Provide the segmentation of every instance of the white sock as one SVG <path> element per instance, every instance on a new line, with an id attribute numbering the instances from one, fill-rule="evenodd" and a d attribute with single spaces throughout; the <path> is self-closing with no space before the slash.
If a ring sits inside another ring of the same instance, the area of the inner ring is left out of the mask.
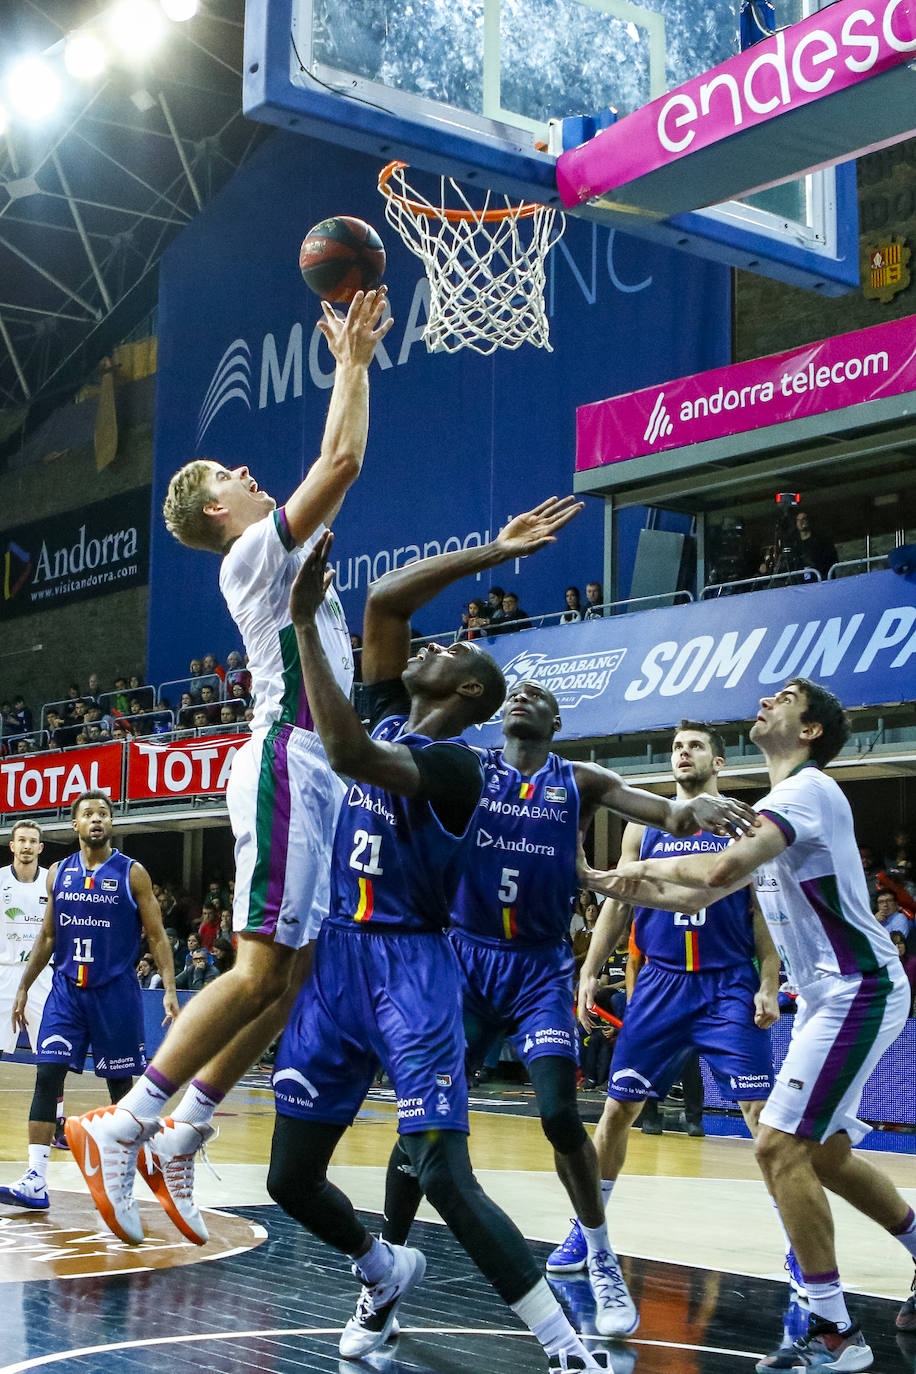
<path id="1" fill-rule="evenodd" d="M 777 1202 L 771 1195 L 768 1195 L 782 1234 L 784 1243 L 784 1251 L 787 1256 L 792 1246 L 791 1241 L 786 1230 Z"/>
<path id="2" fill-rule="evenodd" d="M 64 1117 L 64 1101 L 62 1096 L 58 1098 L 56 1112 L 56 1117 L 58 1121 Z"/>
<path id="3" fill-rule="evenodd" d="M 601 1179 L 600 1184 L 602 1202 L 606 1211 L 613 1190 L 615 1186 L 616 1180 L 609 1180 Z"/>
<path id="4" fill-rule="evenodd" d="M 130 1090 L 118 1101 L 117 1106 L 127 1109 L 139 1121 L 151 1120 L 161 1116 L 163 1108 L 171 1095 L 158 1085 L 144 1073 Z"/>
<path id="5" fill-rule="evenodd" d="M 209 1124 L 218 1106 L 224 1095 L 207 1087 L 195 1078 L 188 1085 L 183 1096 L 171 1115 L 176 1122 L 181 1121 L 200 1126 Z"/>
<path id="6" fill-rule="evenodd" d="M 541 1279 L 518 1302 L 510 1304 L 511 1309 L 530 1330 L 550 1357 L 562 1352 L 582 1354 L 585 1349 L 545 1280 Z"/>
<path id="7" fill-rule="evenodd" d="M 834 1323 L 841 1332 L 852 1326 L 838 1272 L 832 1271 L 828 1273 L 813 1275 L 803 1274 L 810 1311 L 817 1316 Z"/>
<path id="8" fill-rule="evenodd" d="M 393 1270 L 394 1254 L 389 1243 L 372 1235 L 370 1248 L 363 1256 L 353 1257 L 358 1273 L 365 1285 L 370 1287 L 385 1281 Z"/>
<path id="9" fill-rule="evenodd" d="M 51 1147 L 43 1145 L 29 1144 L 28 1149 L 28 1159 L 29 1169 L 37 1173 L 43 1182 L 46 1182 L 48 1161 L 50 1157 Z"/>
<path id="10" fill-rule="evenodd" d="M 890 1232 L 907 1250 L 910 1255 L 916 1260 L 916 1217 L 912 1208 L 910 1208 L 907 1216 L 897 1228 L 888 1228 Z"/>
<path id="11" fill-rule="evenodd" d="M 606 1222 L 595 1228 L 589 1228 L 580 1221 L 580 1229 L 586 1240 L 588 1257 L 589 1260 L 600 1251 L 610 1251 L 611 1247 Z"/>

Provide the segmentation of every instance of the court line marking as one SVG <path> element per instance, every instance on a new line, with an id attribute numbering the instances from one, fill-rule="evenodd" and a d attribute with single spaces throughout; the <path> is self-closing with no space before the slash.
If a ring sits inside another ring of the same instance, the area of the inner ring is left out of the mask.
<path id="1" fill-rule="evenodd" d="M 339 1335 L 343 1328 L 335 1326 L 324 1328 L 274 1328 L 241 1331 L 198 1333 L 123 1341 L 56 1352 L 0 1367 L 0 1374 L 21 1374 L 63 1361 L 119 1351 L 211 1341 L 232 1341 L 256 1338 Z M 532 1333 L 514 1329 L 431 1327 L 407 1327 L 402 1329 L 402 1334 L 422 1337 L 452 1335 L 493 1337 L 498 1336 L 533 1339 Z M 713 1353 L 750 1360 L 760 1359 L 760 1353 L 683 1343 L 635 1339 L 632 1344 L 705 1353 Z M 603 1338 L 586 1336 L 584 1340 L 599 1340 Z"/>

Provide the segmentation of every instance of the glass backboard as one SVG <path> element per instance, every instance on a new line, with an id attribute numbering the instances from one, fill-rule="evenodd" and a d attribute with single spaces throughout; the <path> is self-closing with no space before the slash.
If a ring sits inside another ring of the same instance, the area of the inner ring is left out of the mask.
<path id="1" fill-rule="evenodd" d="M 676 0 L 415 0 L 248 0 L 246 15 L 245 110 L 250 116 L 377 153 L 380 166 L 394 156 L 434 174 L 441 172 L 515 196 L 558 205 L 554 158 L 546 150 L 549 120 L 613 108 L 622 116 L 724 60 L 738 51 L 738 7 L 729 0 L 710 0 L 703 8 L 686 11 Z M 743 200 L 658 221 L 621 213 L 617 227 L 709 257 L 834 295 L 859 284 L 854 164 L 814 173 Z M 786 0 L 779 22 L 791 23 L 808 13 L 810 0 Z M 574 213 L 597 218 L 585 204 Z"/>

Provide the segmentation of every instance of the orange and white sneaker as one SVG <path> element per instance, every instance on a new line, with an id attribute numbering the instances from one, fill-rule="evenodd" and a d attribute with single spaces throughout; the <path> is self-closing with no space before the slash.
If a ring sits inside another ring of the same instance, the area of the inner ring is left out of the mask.
<path id="1" fill-rule="evenodd" d="M 158 1120 L 141 1121 L 125 1108 L 113 1104 L 78 1117 L 66 1118 L 65 1132 L 72 1154 L 84 1177 L 95 1205 L 109 1229 L 125 1243 L 135 1245 L 143 1242 L 144 1234 L 137 1205 L 133 1197 L 133 1183 L 138 1155 L 143 1144 L 158 1128 Z"/>
<path id="2" fill-rule="evenodd" d="M 193 1197 L 195 1155 L 200 1152 L 207 1163 L 205 1145 L 217 1132 L 212 1125 L 193 1124 L 166 1117 L 139 1155 L 137 1166 L 140 1173 L 173 1223 L 188 1240 L 199 1245 L 205 1244 L 209 1238 L 207 1227 Z"/>

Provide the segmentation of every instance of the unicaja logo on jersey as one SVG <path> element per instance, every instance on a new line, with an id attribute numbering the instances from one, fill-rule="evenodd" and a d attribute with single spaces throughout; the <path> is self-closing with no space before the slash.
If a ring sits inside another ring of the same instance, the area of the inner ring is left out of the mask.
<path id="1" fill-rule="evenodd" d="M 235 399 L 242 402 L 247 410 L 251 410 L 252 391 L 250 350 L 246 341 L 239 337 L 232 341 L 217 365 L 205 395 L 198 418 L 197 443 L 199 448 L 210 425 L 223 407 Z"/>
<path id="2" fill-rule="evenodd" d="M 658 395 L 643 436 L 644 440 L 651 445 L 661 438 L 668 438 L 673 431 L 673 422 L 664 402 L 665 394 L 662 390 Z"/>

